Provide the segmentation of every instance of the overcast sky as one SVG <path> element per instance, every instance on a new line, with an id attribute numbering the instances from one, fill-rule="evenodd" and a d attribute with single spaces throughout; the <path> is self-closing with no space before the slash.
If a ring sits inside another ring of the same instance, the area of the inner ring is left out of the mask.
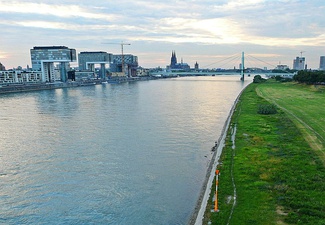
<path id="1" fill-rule="evenodd" d="M 264 67 L 273 68 L 279 63 L 288 65 L 292 69 L 293 58 L 301 55 L 305 57 L 309 68 L 318 69 L 320 56 L 325 55 L 325 0 L 319 0 L 146 0 L 102 0 L 98 1 L 80 0 L 45 0 L 41 1 L 33 0 L 0 0 L 0 62 L 5 65 L 7 69 L 19 66 L 31 65 L 30 54 L 30 49 L 36 46 L 49 46 L 58 45 L 76 49 L 77 53 L 84 51 L 104 51 L 115 54 L 121 54 L 121 48 L 119 43 L 123 42 L 132 44 L 124 47 L 124 52 L 138 56 L 139 65 L 145 67 L 164 67 L 170 63 L 171 52 L 176 51 L 178 62 L 182 59 L 192 67 L 198 62 L 201 68 L 232 68 L 239 65 L 241 52 L 245 52 L 246 60 L 246 67 Z"/>

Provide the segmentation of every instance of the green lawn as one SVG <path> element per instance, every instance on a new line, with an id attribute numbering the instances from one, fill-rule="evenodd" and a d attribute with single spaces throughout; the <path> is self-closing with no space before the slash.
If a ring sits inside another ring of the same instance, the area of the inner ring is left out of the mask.
<path id="1" fill-rule="evenodd" d="M 257 93 L 264 98 L 273 103 L 285 111 L 290 118 L 299 128 L 311 146 L 319 154 L 325 166 L 325 154 L 324 150 L 325 144 L 325 86 L 314 86 L 291 83 L 282 83 L 268 82 L 268 83 L 258 86 Z"/>
<path id="2" fill-rule="evenodd" d="M 221 159 L 219 183 L 219 212 L 210 212 L 213 207 L 212 194 L 206 212 L 204 224 L 210 221 L 214 224 L 314 224 L 325 224 L 325 173 L 323 151 L 324 153 L 324 122 L 323 118 L 325 107 L 321 108 L 325 101 L 323 89 L 286 83 L 268 82 L 261 84 L 251 84 L 242 95 L 234 113 Z M 270 102 L 279 105 L 278 114 L 262 115 L 257 113 L 259 105 L 266 105 Z M 235 142 L 231 140 L 231 131 L 236 127 Z M 236 204 L 234 204 L 234 189 L 236 189 Z M 305 138 L 306 134 L 310 136 L 307 143 Z"/>

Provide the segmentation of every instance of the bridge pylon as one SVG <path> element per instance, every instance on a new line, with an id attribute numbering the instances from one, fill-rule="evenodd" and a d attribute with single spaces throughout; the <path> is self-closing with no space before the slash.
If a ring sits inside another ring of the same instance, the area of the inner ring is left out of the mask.
<path id="1" fill-rule="evenodd" d="M 241 67 L 241 80 L 244 81 L 244 67 L 245 69 L 244 64 L 244 52 L 242 52 Z"/>

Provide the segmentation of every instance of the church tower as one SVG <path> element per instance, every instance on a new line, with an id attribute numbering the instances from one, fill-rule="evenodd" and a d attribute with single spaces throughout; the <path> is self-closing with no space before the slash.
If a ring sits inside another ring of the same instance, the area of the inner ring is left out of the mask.
<path id="1" fill-rule="evenodd" d="M 175 68 L 176 63 L 177 65 L 177 60 L 175 51 L 172 52 L 170 67 L 173 68 Z"/>
<path id="2" fill-rule="evenodd" d="M 199 69 L 199 65 L 196 61 L 195 66 L 195 70 L 198 70 Z"/>

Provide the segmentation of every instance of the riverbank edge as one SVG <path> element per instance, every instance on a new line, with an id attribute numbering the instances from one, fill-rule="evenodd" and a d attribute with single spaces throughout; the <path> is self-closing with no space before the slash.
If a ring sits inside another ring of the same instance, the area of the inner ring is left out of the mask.
<path id="1" fill-rule="evenodd" d="M 30 83 L 8 84 L 0 84 L 0 94 L 12 93 L 27 92 L 31 91 L 50 90 L 55 89 L 72 88 L 86 86 L 90 86 L 102 84 L 117 84 L 129 82 L 144 81 L 160 79 L 162 79 L 163 78 L 149 77 L 118 77 L 116 78 L 111 78 L 106 80 L 98 79 L 83 81 L 60 82 L 52 83 Z"/>
<path id="2" fill-rule="evenodd" d="M 233 115 L 238 103 L 241 96 L 248 86 L 252 85 L 252 82 L 245 87 L 243 89 L 238 95 L 233 104 L 230 110 L 227 118 L 224 124 L 223 128 L 215 146 L 213 146 L 214 153 L 211 159 L 206 175 L 205 179 L 203 183 L 197 203 L 188 225 L 201 225 L 203 222 L 204 216 L 206 209 L 207 203 L 209 199 L 213 181 L 214 179 L 216 169 L 219 164 L 219 160 L 222 153 L 227 135 Z"/>

